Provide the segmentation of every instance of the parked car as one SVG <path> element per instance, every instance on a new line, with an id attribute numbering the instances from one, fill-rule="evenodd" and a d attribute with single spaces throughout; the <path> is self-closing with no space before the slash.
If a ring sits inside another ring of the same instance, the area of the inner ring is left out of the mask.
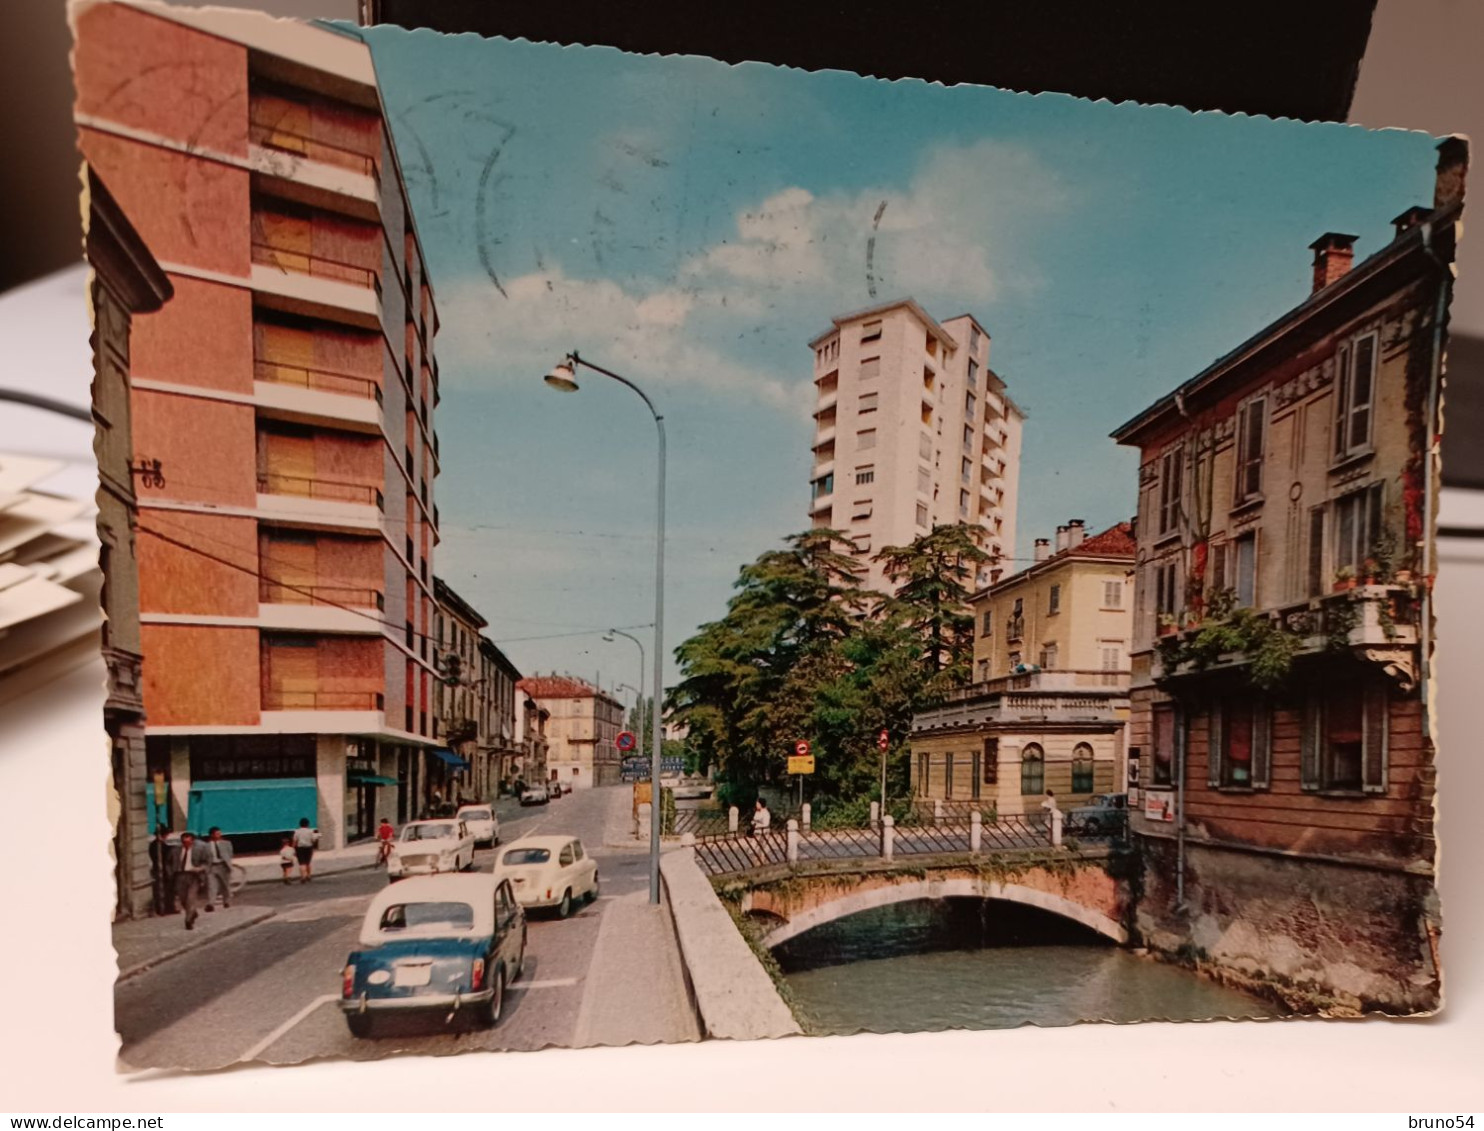
<path id="1" fill-rule="evenodd" d="M 1098 835 L 1112 833 L 1122 828 L 1127 820 L 1127 794 L 1098 794 L 1090 798 L 1087 804 L 1069 809 L 1065 816 L 1070 830 L 1088 835 Z"/>
<path id="2" fill-rule="evenodd" d="M 570 779 L 563 779 L 560 781 L 561 791 L 564 794 L 568 794 L 572 793 L 573 787 L 572 783 Z"/>
<path id="3" fill-rule="evenodd" d="M 598 865 L 585 851 L 579 839 L 574 837 L 549 835 L 525 837 L 505 847 L 499 855 L 494 870 L 495 877 L 509 880 L 518 900 L 526 909 L 555 908 L 560 918 L 569 916 L 578 900 L 593 901 L 599 896 Z"/>
<path id="4" fill-rule="evenodd" d="M 551 798 L 544 783 L 525 784 L 520 794 L 520 802 L 522 806 L 547 804 Z"/>
<path id="5" fill-rule="evenodd" d="M 460 807 L 455 815 L 457 819 L 464 821 L 475 841 L 477 846 L 494 846 L 500 844 L 500 827 L 498 818 L 490 806 L 481 804 L 473 804 Z"/>
<path id="6" fill-rule="evenodd" d="M 558 779 L 552 779 L 547 783 L 546 787 L 548 799 L 560 799 L 563 793 L 562 785 Z"/>
<path id="7" fill-rule="evenodd" d="M 393 846 L 387 862 L 388 877 L 394 881 L 408 876 L 455 872 L 472 868 L 476 842 L 464 821 L 451 817 L 447 818 L 412 822 L 404 826 Z"/>
<path id="8" fill-rule="evenodd" d="M 501 1019 L 506 987 L 520 976 L 524 962 L 527 932 L 524 914 L 508 882 L 487 874 L 416 877 L 376 895 L 364 916 L 357 950 L 349 955 L 342 973 L 341 1008 L 354 1038 L 373 1037 L 376 1018 L 389 1015 L 424 1015 L 452 1020 L 462 1014 L 491 1027 Z"/>

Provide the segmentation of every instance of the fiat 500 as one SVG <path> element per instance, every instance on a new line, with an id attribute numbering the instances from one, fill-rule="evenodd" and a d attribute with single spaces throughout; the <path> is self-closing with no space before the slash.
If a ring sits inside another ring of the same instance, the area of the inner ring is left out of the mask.
<path id="1" fill-rule="evenodd" d="M 508 882 L 486 874 L 418 877 L 382 891 L 374 898 L 363 919 L 358 949 L 349 955 L 342 973 L 341 1008 L 354 1038 L 374 1037 L 378 1018 L 393 1015 L 437 1017 L 446 1024 L 461 1016 L 490 1027 L 500 1021 L 507 986 L 522 974 L 527 935 L 524 914 Z"/>
<path id="2" fill-rule="evenodd" d="M 512 843 L 500 853 L 494 871 L 495 877 L 509 881 L 517 899 L 526 908 L 554 908 L 561 919 L 570 915 L 577 902 L 596 900 L 599 893 L 597 862 L 586 854 L 579 839 L 568 836 L 529 836 Z"/>
<path id="3" fill-rule="evenodd" d="M 411 875 L 457 872 L 473 867 L 475 841 L 464 821 L 454 818 L 411 822 L 404 827 L 394 844 L 387 864 L 388 878 L 394 881 Z"/>

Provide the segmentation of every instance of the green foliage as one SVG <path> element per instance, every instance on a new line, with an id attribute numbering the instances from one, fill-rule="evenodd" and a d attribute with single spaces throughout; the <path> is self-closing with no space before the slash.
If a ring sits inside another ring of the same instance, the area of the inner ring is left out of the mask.
<path id="1" fill-rule="evenodd" d="M 1335 653 L 1344 653 L 1349 651 L 1351 634 L 1360 621 L 1360 608 L 1356 602 L 1347 598 L 1337 598 L 1331 602 L 1325 610 L 1326 649 Z"/>
<path id="2" fill-rule="evenodd" d="M 673 790 L 662 786 L 660 790 L 661 820 L 661 834 L 666 837 L 675 835 L 676 808 Z"/>
<path id="3" fill-rule="evenodd" d="M 1250 608 L 1237 607 L 1233 591 L 1224 590 L 1211 593 L 1207 600 L 1207 617 L 1200 625 L 1185 634 L 1161 637 L 1155 645 L 1165 673 L 1171 673 L 1185 664 L 1197 671 L 1205 670 L 1225 656 L 1238 655 L 1246 657 L 1248 678 L 1253 685 L 1263 690 L 1272 690 L 1283 684 L 1291 673 L 1294 658 L 1302 644 L 1302 638 L 1273 617 Z"/>

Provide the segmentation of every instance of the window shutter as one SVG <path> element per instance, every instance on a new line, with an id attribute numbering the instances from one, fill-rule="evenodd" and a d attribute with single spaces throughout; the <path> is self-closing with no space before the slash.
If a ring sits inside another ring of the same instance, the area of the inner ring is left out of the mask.
<path id="1" fill-rule="evenodd" d="M 1223 699 L 1212 703 L 1208 716 L 1208 741 L 1207 745 L 1208 777 L 1208 784 L 1213 790 L 1222 784 L 1222 763 L 1224 750 L 1225 720 L 1228 705 Z"/>
<path id="2" fill-rule="evenodd" d="M 1303 790 L 1317 790 L 1320 786 L 1319 758 L 1321 715 L 1320 695 L 1312 693 L 1305 697 L 1303 707 L 1300 764 L 1300 785 Z"/>
<path id="3" fill-rule="evenodd" d="M 1272 713 L 1271 705 L 1263 699 L 1257 699 L 1254 709 L 1252 755 L 1251 767 L 1252 775 L 1252 788 L 1257 789 L 1268 789 L 1270 780 Z"/>
<path id="4" fill-rule="evenodd" d="M 1363 700 L 1364 722 L 1363 753 L 1363 790 L 1368 793 L 1386 793 L 1388 769 L 1387 763 L 1388 731 L 1387 721 L 1389 697 L 1386 686 L 1372 683 L 1366 687 Z"/>

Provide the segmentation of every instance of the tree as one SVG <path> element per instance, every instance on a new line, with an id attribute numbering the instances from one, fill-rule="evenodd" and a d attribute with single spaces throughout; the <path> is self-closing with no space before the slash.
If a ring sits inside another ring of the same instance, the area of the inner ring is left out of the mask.
<path id="1" fill-rule="evenodd" d="M 990 556 L 977 545 L 971 527 L 961 523 L 936 527 L 906 547 L 887 546 L 876 555 L 890 580 L 897 584 L 896 596 L 883 599 L 883 610 L 920 634 L 926 642 L 924 656 L 935 691 L 966 682 L 971 672 L 973 641 L 973 615 L 968 604 L 977 570 Z"/>

